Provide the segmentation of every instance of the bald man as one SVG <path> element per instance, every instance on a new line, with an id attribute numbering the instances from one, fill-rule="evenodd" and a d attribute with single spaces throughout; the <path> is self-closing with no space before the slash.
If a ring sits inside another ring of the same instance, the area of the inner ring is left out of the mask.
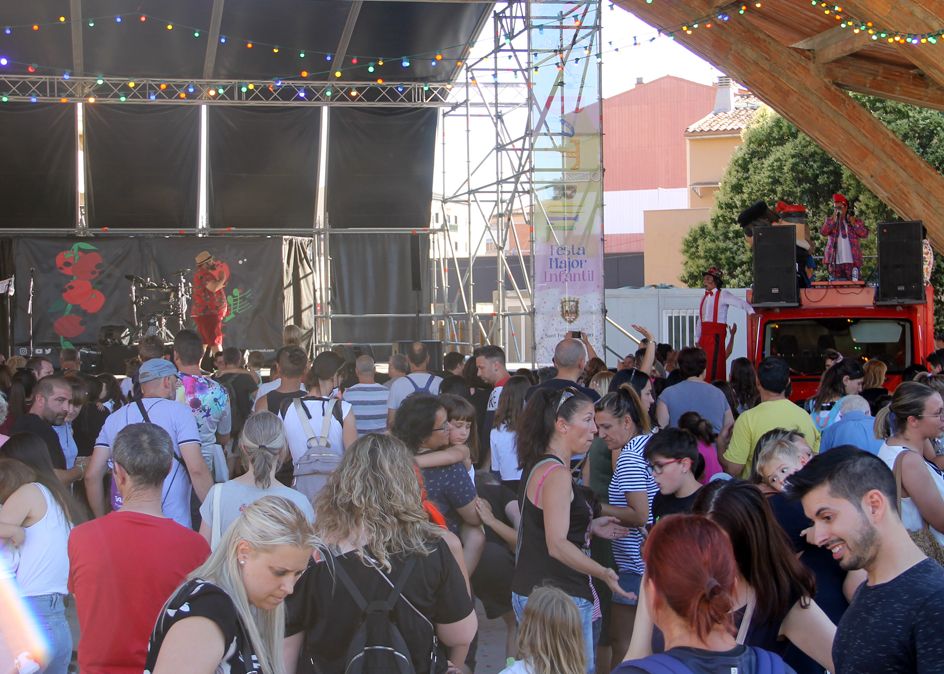
<path id="1" fill-rule="evenodd" d="M 588 355 L 585 344 L 580 340 L 572 338 L 565 338 L 558 343 L 554 353 L 553 362 L 558 371 L 556 377 L 530 388 L 527 393 L 528 398 L 535 390 L 547 388 L 554 390 L 558 390 L 569 387 L 573 387 L 585 394 L 594 402 L 600 398 L 599 394 L 594 390 L 577 383 L 586 366 Z"/>

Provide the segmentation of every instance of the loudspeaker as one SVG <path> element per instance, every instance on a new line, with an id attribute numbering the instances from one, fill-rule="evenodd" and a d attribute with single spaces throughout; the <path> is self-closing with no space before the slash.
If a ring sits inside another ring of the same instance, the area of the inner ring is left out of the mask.
<path id="1" fill-rule="evenodd" d="M 754 306 L 799 306 L 796 266 L 796 225 L 779 225 L 775 227 L 755 227 L 753 239 L 753 275 L 754 279 L 752 302 Z"/>
<path id="2" fill-rule="evenodd" d="M 427 340 L 422 340 L 422 343 L 426 346 L 429 358 L 428 370 L 433 373 L 437 373 L 442 372 L 443 354 L 443 345 L 441 341 Z M 401 340 L 397 342 L 397 352 L 409 357 L 409 352 L 414 340 Z"/>
<path id="3" fill-rule="evenodd" d="M 101 354 L 101 368 L 102 372 L 118 375 L 124 375 L 126 370 L 126 361 L 137 356 L 137 352 L 136 348 L 120 344 L 113 344 L 108 346 L 102 347 Z"/>
<path id="4" fill-rule="evenodd" d="M 923 270 L 923 226 L 921 221 L 907 221 L 905 222 L 887 222 L 879 223 L 877 232 L 878 246 L 879 281 L 875 296 L 875 304 L 921 304 L 925 302 Z"/>

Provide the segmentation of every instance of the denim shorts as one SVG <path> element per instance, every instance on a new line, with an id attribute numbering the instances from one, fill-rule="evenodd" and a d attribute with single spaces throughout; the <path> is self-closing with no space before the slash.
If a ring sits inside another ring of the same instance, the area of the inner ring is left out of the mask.
<path id="1" fill-rule="evenodd" d="M 635 593 L 637 599 L 631 600 L 627 599 L 614 593 L 612 599 L 613 604 L 628 606 L 634 606 L 638 605 L 638 598 L 641 587 L 642 575 L 627 571 L 619 571 L 619 585 L 625 591 L 631 593 Z"/>
<path id="2" fill-rule="evenodd" d="M 63 602 L 65 595 L 55 593 L 50 594 L 25 597 L 24 601 L 30 607 L 45 638 L 49 649 L 49 662 L 43 670 L 44 674 L 67 674 L 68 667 L 71 660 L 73 645 L 72 635 L 65 613 L 65 608 Z"/>
<path id="3" fill-rule="evenodd" d="M 587 661 L 587 674 L 595 674 L 595 651 L 599 636 L 602 620 L 593 621 L 593 602 L 584 598 L 570 596 L 580 612 L 584 643 L 584 648 Z M 512 604 L 518 624 L 520 624 L 528 597 L 512 593 Z"/>

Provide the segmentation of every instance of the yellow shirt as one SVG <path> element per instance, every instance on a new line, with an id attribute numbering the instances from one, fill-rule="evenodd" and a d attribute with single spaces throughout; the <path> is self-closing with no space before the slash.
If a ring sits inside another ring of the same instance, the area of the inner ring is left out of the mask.
<path id="1" fill-rule="evenodd" d="M 740 415 L 735 422 L 730 443 L 723 456 L 726 461 L 744 465 L 740 477 L 746 480 L 750 476 L 752 460 L 757 442 L 768 431 L 778 428 L 797 431 L 803 434 L 815 454 L 819 452 L 820 435 L 810 416 L 805 410 L 787 399 L 763 402 Z"/>

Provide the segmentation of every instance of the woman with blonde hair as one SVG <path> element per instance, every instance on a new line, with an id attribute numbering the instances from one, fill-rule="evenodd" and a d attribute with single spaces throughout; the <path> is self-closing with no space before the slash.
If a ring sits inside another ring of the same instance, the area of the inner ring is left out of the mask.
<path id="1" fill-rule="evenodd" d="M 865 375 L 863 380 L 861 396 L 869 402 L 874 417 L 877 410 L 877 401 L 884 396 L 888 395 L 888 391 L 885 387 L 888 365 L 879 359 L 871 359 L 864 364 L 864 371 Z"/>
<path id="2" fill-rule="evenodd" d="M 478 624 L 463 574 L 443 537 L 444 530 L 431 523 L 423 504 L 412 455 L 404 443 L 392 435 L 366 434 L 350 446 L 316 500 L 316 529 L 329 550 L 326 558 L 310 564 L 288 606 L 287 638 L 285 647 L 287 671 L 294 672 L 301 653 L 322 674 L 342 673 L 355 661 L 367 672 L 376 671 L 397 656 L 388 649 L 370 648 L 371 643 L 357 638 L 364 624 L 365 608 L 369 602 L 387 602 L 406 654 L 396 651 L 411 662 L 417 674 L 446 672 L 448 661 L 463 664 Z"/>
<path id="3" fill-rule="evenodd" d="M 250 469 L 237 478 L 213 485 L 200 508 L 202 521 L 200 532 L 215 550 L 223 534 L 246 506 L 265 496 L 279 496 L 293 502 L 310 521 L 314 521 L 314 511 L 311 503 L 302 493 L 278 483 L 275 476 L 287 452 L 282 420 L 276 415 L 267 411 L 253 413 L 245 423 L 237 445 Z"/>
<path id="4" fill-rule="evenodd" d="M 525 607 L 518 636 L 519 659 L 499 674 L 582 674 L 586 668 L 580 613 L 570 597 L 561 590 L 549 586 L 535 589 Z"/>
<path id="5" fill-rule="evenodd" d="M 172 595 L 159 616 L 150 640 L 145 670 L 151 674 L 212 674 L 223 671 L 235 674 L 282 674 L 285 670 L 281 655 L 285 621 L 283 600 L 292 593 L 298 579 L 305 570 L 317 540 L 305 515 L 286 498 L 267 496 L 246 507 L 225 534 L 207 562 L 192 572 L 185 583 Z"/>

